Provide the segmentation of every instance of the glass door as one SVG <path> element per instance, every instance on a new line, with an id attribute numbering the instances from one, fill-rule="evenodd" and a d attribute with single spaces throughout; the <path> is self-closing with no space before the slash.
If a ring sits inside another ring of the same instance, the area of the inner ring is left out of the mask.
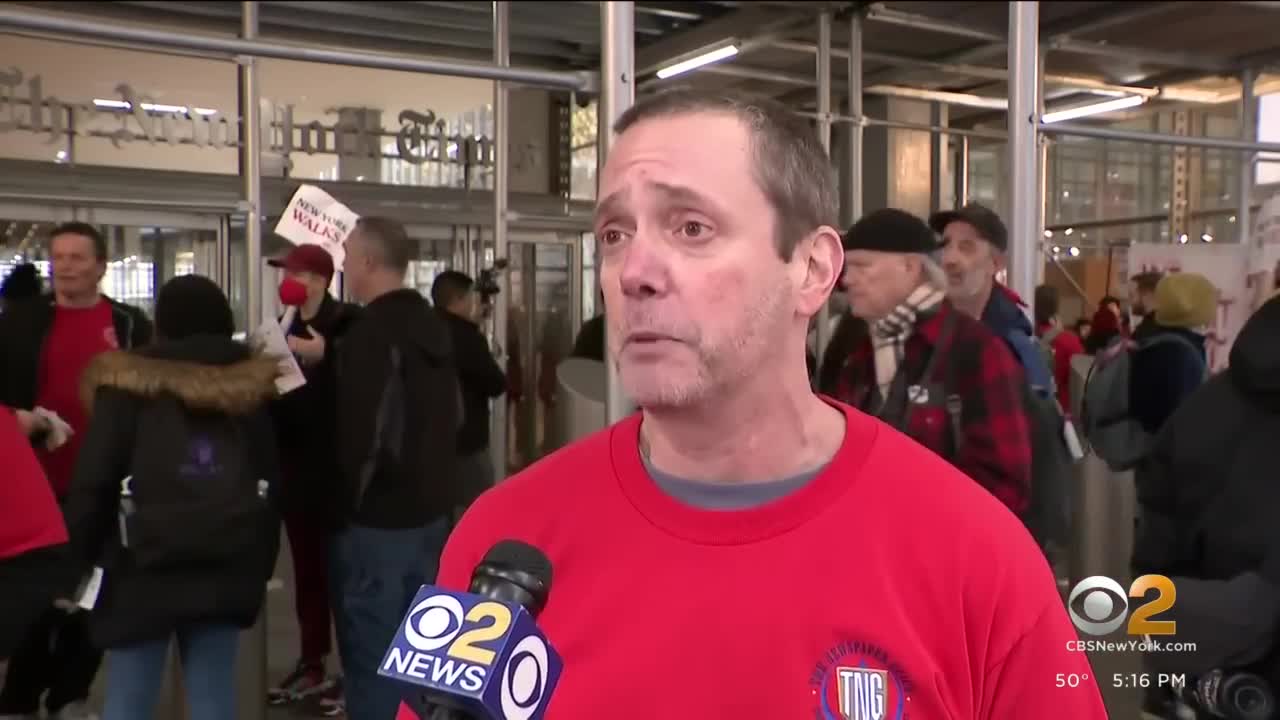
<path id="1" fill-rule="evenodd" d="M 218 247 L 222 224 L 221 216 L 97 208 L 55 208 L 35 206 L 6 211 L 12 219 L 0 218 L 0 277 L 6 276 L 17 263 L 28 262 L 35 263 L 46 283 L 46 291 L 51 289 L 48 242 L 50 233 L 58 224 L 72 220 L 87 222 L 97 227 L 106 239 L 108 248 L 107 268 L 101 284 L 102 292 L 113 299 L 139 307 L 149 314 L 153 313 L 156 293 L 165 282 L 176 275 L 195 273 L 217 278 Z"/>
<path id="2" fill-rule="evenodd" d="M 508 463 L 511 472 L 524 467 L 563 445 L 563 440 L 548 432 L 558 393 L 557 370 L 559 362 L 570 355 L 580 322 L 582 284 L 572 282 L 572 271 L 581 238 L 581 233 L 528 233 L 512 232 L 509 269 L 511 292 L 508 299 L 509 347 L 513 361 L 518 357 L 521 392 L 509 418 Z"/>

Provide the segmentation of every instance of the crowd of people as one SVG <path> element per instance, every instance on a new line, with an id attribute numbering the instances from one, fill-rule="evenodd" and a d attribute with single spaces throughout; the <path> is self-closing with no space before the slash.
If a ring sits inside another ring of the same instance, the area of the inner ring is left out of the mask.
<path id="1" fill-rule="evenodd" d="M 458 272 L 444 273 L 434 289 L 435 306 L 402 282 L 417 245 L 396 221 L 366 216 L 347 240 L 343 281 L 359 305 L 341 302 L 328 292 L 336 270 L 329 254 L 317 246 L 300 246 L 271 262 L 282 269 L 281 295 L 302 299 L 282 329 L 306 379 L 304 386 L 280 393 L 281 363 L 254 341 L 235 341 L 236 322 L 226 295 L 211 279 L 189 274 L 167 281 L 156 295 L 154 318 L 99 293 L 109 251 L 95 226 L 73 222 L 55 228 L 48 239 L 53 293 L 43 294 L 38 273 L 21 269 L 7 279 L 0 323 L 0 415 L 6 471 L 0 524 L 1 658 L 6 661 L 0 715 L 7 720 L 37 718 L 42 709 L 58 720 L 90 719 L 89 694 L 106 653 L 104 720 L 146 717 L 156 705 L 171 642 L 177 645 L 190 718 L 222 720 L 236 715 L 235 675 L 240 631 L 257 623 L 276 563 L 283 521 L 293 560 L 301 659 L 264 700 L 277 705 L 315 699 L 322 714 L 391 718 L 400 690 L 377 676 L 377 665 L 411 595 L 432 578 L 449 529 L 464 507 L 495 481 L 488 451 L 488 400 L 505 392 L 505 377 L 484 343 L 472 279 Z M 329 667 L 335 634 L 341 673 Z"/>
<path id="2" fill-rule="evenodd" d="M 342 281 L 354 304 L 333 297 L 334 259 L 318 246 L 301 245 L 271 262 L 282 270 L 281 297 L 297 298 L 281 327 L 306 384 L 281 391 L 283 364 L 255 342 L 233 340 L 237 323 L 225 293 L 207 277 L 177 276 L 158 290 L 153 317 L 100 294 L 108 244 L 93 225 L 62 224 L 48 238 L 53 291 L 45 293 L 33 268 L 9 276 L 0 323 L 0 444 L 7 466 L 0 503 L 0 658 L 7 659 L 0 719 L 90 719 L 89 692 L 106 654 L 104 720 L 145 717 L 156 704 L 171 642 L 177 645 L 191 720 L 234 718 L 237 637 L 259 620 L 284 531 L 294 564 L 299 661 L 264 700 L 277 705 L 317 699 L 322 712 L 369 720 L 411 716 L 395 683 L 376 672 L 415 591 L 428 581 L 465 591 L 473 569 L 494 542 L 514 537 L 545 551 L 556 581 L 539 623 L 566 662 L 549 717 L 849 717 L 857 672 L 880 678 L 863 701 L 949 718 L 1106 718 L 1100 694 L 1061 597 L 1052 562 L 1070 538 L 1065 495 L 1083 433 L 1092 442 L 1097 409 L 1071 407 L 1075 357 L 1089 354 L 1100 369 L 1125 356 L 1122 410 L 1146 440 L 1132 452 L 1141 508 L 1133 568 L 1178 578 L 1178 614 L 1205 649 L 1187 672 L 1247 671 L 1278 680 L 1273 621 L 1280 616 L 1280 553 L 1266 519 L 1276 495 L 1261 478 L 1280 393 L 1280 298 L 1257 310 L 1231 350 L 1230 369 L 1209 379 L 1205 346 L 1215 289 L 1196 273 L 1139 274 L 1125 302 L 1109 296 L 1082 322 L 1064 322 L 1058 291 L 1038 287 L 1032 309 L 1000 280 L 1013 242 L 997 212 L 975 204 L 921 218 L 899 209 L 878 209 L 839 229 L 836 184 L 828 158 L 808 124 L 781 105 L 749 96 L 673 90 L 644 99 L 623 115 L 600 184 L 594 231 L 605 314 L 584 326 L 573 354 L 612 361 L 638 412 L 497 484 L 489 447 L 489 405 L 511 387 L 485 340 L 474 279 L 453 270 L 439 275 L 428 299 L 402 282 L 418 247 L 395 220 L 365 216 L 346 241 Z M 835 294 L 843 303 L 824 354 L 806 352 L 814 320 Z M 1248 643 L 1230 613 L 1250 604 L 1276 612 L 1251 612 Z M 1148 709 L 1165 714 L 1176 699 L 1152 692 Z M 1053 686 L 1061 672 L 1078 677 L 1080 686 Z"/>

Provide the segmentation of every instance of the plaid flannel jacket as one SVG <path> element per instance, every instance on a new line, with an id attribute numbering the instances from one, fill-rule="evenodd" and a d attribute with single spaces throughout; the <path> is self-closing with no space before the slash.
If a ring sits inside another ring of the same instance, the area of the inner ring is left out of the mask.
<path id="1" fill-rule="evenodd" d="M 911 394 L 916 400 L 905 433 L 951 462 L 1018 514 L 1028 506 L 1031 477 L 1031 443 L 1029 421 L 1021 398 L 1026 375 L 1006 344 L 983 325 L 955 310 L 946 300 L 934 314 L 920 321 L 906 343 L 899 373 L 914 391 L 898 396 L 898 407 L 872 408 L 876 396 L 872 345 L 867 337 L 860 340 L 846 360 L 839 376 L 836 398 L 863 411 L 876 414 L 892 424 L 899 423 Z M 922 378 L 948 315 L 954 318 L 952 334 L 929 380 Z M 959 397 L 960 432 L 955 432 L 946 403 L 947 397 Z M 957 452 L 953 438 L 957 438 L 960 446 Z"/>

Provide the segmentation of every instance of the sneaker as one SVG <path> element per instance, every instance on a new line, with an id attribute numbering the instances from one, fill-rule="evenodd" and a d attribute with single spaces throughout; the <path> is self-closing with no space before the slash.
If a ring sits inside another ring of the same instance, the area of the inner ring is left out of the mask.
<path id="1" fill-rule="evenodd" d="M 322 663 L 300 661 L 294 670 L 282 680 L 278 686 L 271 688 L 268 692 L 268 704 L 273 705 L 279 705 L 298 701 L 324 692 L 332 686 L 332 681 L 326 676 L 324 664 Z"/>
<path id="2" fill-rule="evenodd" d="M 320 701 L 320 715 L 323 717 L 341 717 L 345 716 L 345 701 L 343 697 L 339 696 L 332 698 L 325 698 Z"/>
<path id="3" fill-rule="evenodd" d="M 321 695 L 317 707 L 316 714 L 322 717 L 341 717 L 345 715 L 345 702 L 343 688 L 343 678 L 339 675 L 334 678 L 332 687 Z"/>
<path id="4" fill-rule="evenodd" d="M 82 702 L 73 702 L 68 704 L 56 712 L 49 715 L 49 720 L 99 720 L 99 716 L 90 710 L 86 704 Z"/>

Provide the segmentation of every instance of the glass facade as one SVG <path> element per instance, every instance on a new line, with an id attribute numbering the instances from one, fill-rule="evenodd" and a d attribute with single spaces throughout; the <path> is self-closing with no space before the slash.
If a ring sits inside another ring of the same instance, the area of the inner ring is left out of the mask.
<path id="1" fill-rule="evenodd" d="M 574 106 L 571 117 L 571 198 L 575 200 L 594 201 L 596 196 L 597 182 L 597 151 L 596 146 L 598 130 L 597 111 L 597 103 L 593 101 L 585 107 Z"/>

